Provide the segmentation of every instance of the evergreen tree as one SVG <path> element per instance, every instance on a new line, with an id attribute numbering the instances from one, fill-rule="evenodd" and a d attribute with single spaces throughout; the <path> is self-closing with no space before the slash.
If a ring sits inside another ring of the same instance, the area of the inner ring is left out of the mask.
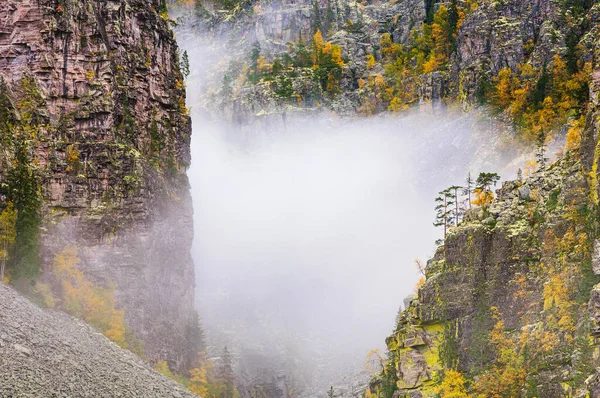
<path id="1" fill-rule="evenodd" d="M 459 217 L 461 213 L 460 209 L 459 208 L 459 198 L 458 193 L 463 187 L 455 185 L 452 186 L 447 189 L 450 193 L 450 198 L 454 203 L 455 208 L 454 209 L 454 226 L 458 226 L 459 221 Z"/>
<path id="2" fill-rule="evenodd" d="M 493 184 L 494 188 L 501 177 L 496 173 L 487 173 L 483 172 L 479 174 L 479 175 L 476 181 L 476 189 L 479 189 L 483 191 L 490 191 Z"/>
<path id="3" fill-rule="evenodd" d="M 12 202 L 17 213 L 17 217 L 15 225 L 16 233 L 16 240 L 10 255 L 11 277 L 17 279 L 21 277 L 32 278 L 36 276 L 39 271 L 40 258 L 39 247 L 39 228 L 41 220 L 40 210 L 42 202 L 40 187 L 40 179 L 36 169 L 32 164 L 29 158 L 29 149 L 23 142 L 19 142 L 16 149 L 15 166 L 8 171 L 6 182 L 7 189 L 6 194 L 7 201 Z"/>
<path id="4" fill-rule="evenodd" d="M 221 398 L 232 398 L 238 395 L 237 390 L 235 385 L 233 369 L 232 357 L 226 345 L 223 350 L 221 366 L 219 370 L 219 377 L 223 387 Z"/>
<path id="5" fill-rule="evenodd" d="M 475 191 L 476 198 L 473 203 L 485 209 L 491 202 L 493 200 L 494 196 L 491 190 L 492 186 L 496 186 L 496 185 L 500 178 L 499 174 L 493 173 L 489 173 L 481 172 L 476 181 Z"/>
<path id="6" fill-rule="evenodd" d="M 317 31 L 322 29 L 321 13 L 320 8 L 318 1 L 319 0 L 313 0 L 312 10 L 311 15 L 311 26 L 313 33 L 317 32 Z"/>
<path id="7" fill-rule="evenodd" d="M 336 16 L 334 12 L 331 4 L 331 0 L 327 0 L 324 28 L 325 28 L 325 33 L 328 35 L 330 31 L 331 30 L 335 28 Z"/>
<path id="8" fill-rule="evenodd" d="M 463 195 L 467 195 L 468 203 L 468 207 L 471 208 L 471 195 L 473 191 L 473 186 L 474 182 L 471 176 L 471 173 L 469 172 L 465 181 L 466 185 L 463 189 Z"/>
<path id="9" fill-rule="evenodd" d="M 544 169 L 546 165 L 548 158 L 545 157 L 546 152 L 545 135 L 546 134 L 541 134 L 538 136 L 537 143 L 537 147 L 535 157 L 536 155 L 536 160 L 540 168 L 540 169 Z"/>
<path id="10" fill-rule="evenodd" d="M 190 74 L 190 66 L 189 59 L 187 51 L 183 51 L 182 57 L 180 65 L 181 71 L 185 78 L 187 78 Z"/>
<path id="11" fill-rule="evenodd" d="M 327 397 L 329 398 L 333 398 L 335 393 L 334 390 L 333 386 L 331 386 L 327 393 Z"/>
<path id="12" fill-rule="evenodd" d="M 458 9 L 457 0 L 452 0 L 448 7 L 448 24 L 449 30 L 447 39 L 450 44 L 450 48 L 451 52 L 454 52 L 456 48 L 456 43 L 455 34 L 457 30 L 459 19 L 459 13 Z"/>
<path id="13" fill-rule="evenodd" d="M 450 222 L 452 224 L 453 216 L 453 207 L 454 203 L 452 200 L 452 191 L 449 189 L 445 189 L 447 190 L 440 191 L 438 197 L 436 197 L 435 201 L 437 204 L 435 208 L 436 212 L 436 219 L 433 226 L 443 226 L 444 234 L 444 240 L 446 239 L 447 231 Z"/>

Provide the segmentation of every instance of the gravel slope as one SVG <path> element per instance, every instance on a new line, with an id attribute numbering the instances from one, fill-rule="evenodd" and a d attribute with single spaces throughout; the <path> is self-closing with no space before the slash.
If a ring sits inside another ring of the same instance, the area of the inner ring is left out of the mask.
<path id="1" fill-rule="evenodd" d="M 89 325 L 60 311 L 41 309 L 8 286 L 0 283 L 0 397 L 112 397 L 174 397 L 178 398 L 197 397 L 168 378 L 153 370 L 132 353 L 119 347 Z"/>

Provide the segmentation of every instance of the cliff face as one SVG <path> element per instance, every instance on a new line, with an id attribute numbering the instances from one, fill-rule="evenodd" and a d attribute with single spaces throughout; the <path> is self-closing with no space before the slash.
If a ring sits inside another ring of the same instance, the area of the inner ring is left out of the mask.
<path id="1" fill-rule="evenodd" d="M 399 315 L 396 330 L 385 340 L 391 355 L 380 377 L 372 381 L 368 395 L 385 397 L 472 396 L 541 396 L 545 397 L 582 396 L 600 397 L 598 329 L 600 324 L 600 280 L 598 226 L 598 68 L 597 27 L 581 36 L 580 57 L 593 63 L 585 125 L 580 148 L 568 152 L 555 163 L 522 180 L 505 182 L 490 207 L 468 210 L 460 226 L 451 230 L 434 257 L 427 264 L 426 279 L 417 296 L 406 301 L 406 309 Z M 462 62 L 476 62 L 484 62 L 492 69 L 519 61 L 519 51 L 512 51 L 517 60 L 482 43 L 491 23 L 482 11 L 477 21 L 466 22 L 465 29 L 482 33 L 468 39 L 463 31 L 458 48 L 468 48 L 468 58 L 461 49 Z M 549 22 L 542 22 L 536 35 L 541 51 L 549 55 L 563 49 L 560 33 L 555 35 L 551 46 L 547 39 Z M 522 27 L 504 32 L 521 40 L 525 19 L 511 22 Z M 536 9 L 553 16 L 552 3 Z M 506 36 L 502 43 L 510 47 L 511 39 Z M 593 20 L 595 11 L 593 7 L 588 17 Z M 525 13 L 512 10 L 517 16 Z M 480 54 L 476 61 L 472 54 Z"/>
<path id="2" fill-rule="evenodd" d="M 384 378 L 371 385 L 371 392 L 386 396 L 386 389 L 397 390 L 400 396 L 420 397 L 436 394 L 450 369 L 459 371 L 469 382 L 465 384 L 475 393 L 485 396 L 496 393 L 500 396 L 542 396 L 546 397 L 579 396 L 587 392 L 598 361 L 596 343 L 591 343 L 590 336 L 596 336 L 596 320 L 590 320 L 588 304 L 595 308 L 596 292 L 591 289 L 599 279 L 592 258 L 597 227 L 595 208 L 589 201 L 589 187 L 581 163 L 571 154 L 559 162 L 525 180 L 504 183 L 495 201 L 485 210 L 475 209 L 468 211 L 463 222 L 449 233 L 444 244 L 427 264 L 427 279 L 407 308 L 399 317 L 396 331 L 385 340 L 393 358 L 384 371 Z"/>
<path id="3" fill-rule="evenodd" d="M 569 60 L 570 73 L 590 61 L 594 43 L 593 27 L 599 22 L 599 8 L 591 1 L 566 2 L 543 0 L 525 3 L 517 1 L 410 1 L 390 2 L 306 1 L 258 1 L 224 18 L 219 12 L 210 17 L 203 15 L 203 26 L 218 38 L 233 38 L 225 53 L 237 48 L 238 54 L 228 68 L 221 71 L 226 83 L 216 85 L 207 104 L 228 118 L 243 123 L 251 123 L 254 116 L 273 119 L 301 108 L 323 109 L 344 115 L 371 114 L 387 111 L 399 111 L 412 104 L 433 100 L 447 100 L 458 101 L 467 108 L 479 102 L 489 101 L 495 77 L 505 68 L 527 80 L 551 67 L 555 55 Z M 340 48 L 342 61 L 337 66 L 315 56 L 314 35 L 319 30 L 324 41 Z M 260 42 L 262 59 L 259 65 L 252 57 L 251 43 Z M 521 67 L 526 64 L 536 72 L 522 72 Z"/>
<path id="4" fill-rule="evenodd" d="M 42 279 L 52 281 L 50 268 L 55 255 L 71 244 L 79 249 L 80 267 L 95 284 L 114 288 L 118 306 L 124 309 L 126 322 L 144 343 L 146 356 L 154 360 L 169 359 L 178 370 L 188 367 L 192 358 L 197 320 L 194 308 L 194 270 L 189 251 L 193 234 L 191 200 L 185 170 L 190 160 L 189 148 L 191 127 L 185 104 L 185 94 L 176 43 L 166 20 L 159 15 L 161 0 L 110 0 L 105 2 L 65 0 L 20 0 L 0 3 L 0 76 L 2 80 L 2 158 L 3 199 L 14 200 L 26 197 L 38 197 L 37 202 L 19 205 L 41 215 L 37 222 L 41 232 L 34 233 L 29 248 L 39 248 Z M 12 277 L 21 276 L 28 262 L 20 262 L 18 238 L 13 260 Z M 30 195 L 24 195 L 23 186 L 30 186 Z"/>

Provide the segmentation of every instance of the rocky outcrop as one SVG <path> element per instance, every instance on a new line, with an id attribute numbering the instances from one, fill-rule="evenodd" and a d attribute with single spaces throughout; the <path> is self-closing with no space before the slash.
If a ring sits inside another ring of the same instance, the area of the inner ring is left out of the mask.
<path id="1" fill-rule="evenodd" d="M 500 385 L 516 383 L 516 390 L 528 395 L 533 385 L 539 396 L 550 397 L 584 394 L 592 388 L 584 381 L 595 372 L 598 358 L 592 354 L 595 345 L 590 344 L 588 336 L 597 334 L 598 292 L 590 288 L 599 279 L 592 271 L 592 242 L 595 232 L 593 219 L 589 218 L 587 204 L 589 188 L 581 165 L 572 155 L 522 181 L 505 182 L 497 194 L 497 200 L 486 209 L 467 210 L 463 223 L 449 232 L 444 244 L 427 264 L 427 280 L 398 320 L 397 330 L 385 340 L 394 359 L 386 369 L 401 397 L 424 396 L 433 393 L 448 369 L 456 369 L 472 381 L 472 388 L 479 393 L 490 393 L 485 382 L 500 374 Z M 374 383 L 371 390 L 381 392 L 381 385 Z M 586 302 L 594 319 L 590 323 Z M 509 358 L 506 349 L 516 355 Z M 514 373 L 511 380 L 505 370 Z"/>
<path id="2" fill-rule="evenodd" d="M 189 251 L 193 234 L 191 200 L 185 170 L 190 161 L 189 147 L 191 127 L 185 104 L 183 77 L 179 69 L 178 49 L 166 19 L 159 14 L 162 1 L 130 0 L 86 1 L 64 0 L 19 0 L 0 3 L 0 77 L 4 82 L 2 96 L 12 123 L 7 134 L 14 138 L 2 140 L 3 165 L 0 176 L 5 177 L 15 163 L 17 148 L 22 148 L 29 171 L 39 179 L 42 220 L 39 241 L 43 279 L 52 281 L 51 266 L 55 255 L 70 245 L 78 246 L 82 271 L 96 284 L 114 287 L 118 305 L 125 310 L 126 322 L 144 343 L 146 356 L 154 360 L 169 359 L 173 368 L 186 369 L 192 360 L 197 319 L 194 308 L 194 270 Z"/>
<path id="3" fill-rule="evenodd" d="M 241 51 L 235 61 L 239 63 L 249 56 L 251 42 L 259 42 L 268 63 L 278 56 L 284 57 L 288 43 L 310 43 L 313 34 L 319 27 L 326 40 L 341 47 L 345 63 L 337 86 L 333 91 L 309 82 L 318 80 L 304 66 L 281 72 L 280 77 L 287 74 L 292 81 L 292 96 L 281 96 L 282 80 L 273 76 L 257 84 L 249 83 L 236 70 L 220 71 L 236 80 L 233 91 L 224 90 L 207 100 L 228 119 L 239 117 L 250 119 L 261 111 L 281 114 L 296 106 L 322 108 L 346 115 L 379 113 L 389 110 L 397 111 L 390 98 L 383 98 L 387 89 L 407 104 L 448 99 L 458 100 L 466 109 L 479 102 L 488 101 L 493 80 L 503 68 L 509 68 L 518 76 L 521 72 L 520 67 L 526 63 L 539 72 L 552 63 L 555 54 L 582 66 L 591 59 L 594 42 L 593 32 L 599 16 L 598 6 L 587 2 L 575 5 L 548 0 L 539 0 L 525 3 L 514 0 L 502 1 L 470 1 L 457 3 L 461 8 L 457 31 L 452 34 L 451 50 L 446 65 L 432 69 L 423 67 L 423 61 L 403 54 L 401 64 L 410 64 L 411 73 L 405 72 L 401 78 L 393 76 L 395 67 L 383 50 L 382 37 L 388 33 L 392 43 L 408 53 L 422 51 L 425 58 L 433 43 L 417 39 L 424 22 L 431 22 L 436 11 L 443 5 L 449 9 L 453 2 L 416 0 L 393 2 L 307 1 L 291 1 L 253 2 L 252 12 L 217 23 L 215 32 L 236 31 L 235 38 L 223 52 Z M 377 76 L 386 78 L 378 84 L 371 83 Z"/>
<path id="4" fill-rule="evenodd" d="M 88 397 L 167 397 L 178 398 L 197 397 L 173 381 L 155 371 L 129 351 L 121 349 L 92 327 L 60 311 L 44 310 L 36 306 L 6 285 L 0 283 L 0 397 L 65 397 L 69 396 Z"/>

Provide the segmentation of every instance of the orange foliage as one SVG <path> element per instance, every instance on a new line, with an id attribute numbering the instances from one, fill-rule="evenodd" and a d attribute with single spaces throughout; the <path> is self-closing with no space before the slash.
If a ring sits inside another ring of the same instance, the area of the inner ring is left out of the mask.
<path id="1" fill-rule="evenodd" d="M 474 197 L 475 197 L 471 202 L 472 204 L 483 207 L 490 205 L 494 198 L 494 194 L 490 191 L 478 188 L 474 190 Z"/>

